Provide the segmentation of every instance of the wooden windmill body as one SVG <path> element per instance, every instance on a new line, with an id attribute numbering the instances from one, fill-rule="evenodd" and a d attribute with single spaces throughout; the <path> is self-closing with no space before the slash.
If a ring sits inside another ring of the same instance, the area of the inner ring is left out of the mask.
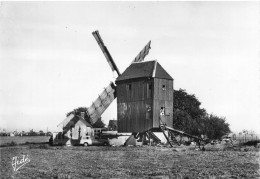
<path id="1" fill-rule="evenodd" d="M 167 124 L 167 126 L 172 126 L 173 120 L 173 79 L 161 66 L 157 61 L 145 61 L 147 62 L 142 62 L 132 63 L 116 80 L 117 90 L 117 108 L 118 130 L 120 132 L 144 132 L 159 127 L 160 121 L 160 117 L 162 118 L 163 122 Z"/>

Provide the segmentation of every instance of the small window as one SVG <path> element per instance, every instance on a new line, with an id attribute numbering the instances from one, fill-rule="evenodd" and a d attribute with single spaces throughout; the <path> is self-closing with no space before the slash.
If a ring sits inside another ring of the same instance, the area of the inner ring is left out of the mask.
<path id="1" fill-rule="evenodd" d="M 127 84 L 127 90 L 131 90 L 132 89 L 132 85 L 131 84 Z"/>
<path id="2" fill-rule="evenodd" d="M 165 90 L 166 90 L 166 85 L 162 85 L 162 89 Z"/>
<path id="3" fill-rule="evenodd" d="M 153 98 L 152 97 L 152 85 L 153 84 L 149 83 L 147 85 L 147 99 Z"/>

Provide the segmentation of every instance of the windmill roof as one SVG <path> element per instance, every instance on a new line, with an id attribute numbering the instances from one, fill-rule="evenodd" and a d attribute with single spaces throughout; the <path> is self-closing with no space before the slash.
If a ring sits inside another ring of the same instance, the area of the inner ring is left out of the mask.
<path id="1" fill-rule="evenodd" d="M 78 116 L 80 121 L 81 121 L 88 127 L 92 127 L 89 122 L 88 122 L 83 118 L 80 116 Z"/>
<path id="2" fill-rule="evenodd" d="M 71 114 L 61 122 L 58 126 L 59 127 L 63 127 L 63 128 L 67 126 L 72 124 L 76 124 L 79 120 L 83 122 L 82 123 L 88 127 L 93 127 L 88 123 L 90 122 L 88 122 L 80 116 L 78 115 Z"/>
<path id="3" fill-rule="evenodd" d="M 116 80 L 116 81 L 120 81 L 129 79 L 133 79 L 147 77 L 160 78 L 164 79 L 168 79 L 173 80 L 173 79 L 163 68 L 155 59 L 154 61 L 136 62 L 132 63 Z"/>

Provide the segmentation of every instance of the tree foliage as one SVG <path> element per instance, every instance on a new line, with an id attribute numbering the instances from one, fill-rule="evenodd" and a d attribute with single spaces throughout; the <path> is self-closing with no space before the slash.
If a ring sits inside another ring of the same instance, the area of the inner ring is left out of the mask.
<path id="1" fill-rule="evenodd" d="M 200 136 L 198 135 L 204 134 L 202 135 L 207 135 L 208 138 L 213 139 L 221 138 L 224 135 L 230 132 L 229 125 L 230 124 L 226 123 L 226 122 L 224 117 L 219 117 L 215 115 L 211 114 L 211 115 L 207 114 L 206 110 L 200 107 L 201 103 L 196 97 L 196 96 L 192 94 L 188 94 L 185 90 L 181 89 L 177 90 L 174 90 L 174 98 L 173 121 L 173 126 L 178 129 L 182 130 L 190 134 Z"/>
<path id="2" fill-rule="evenodd" d="M 101 116 L 97 121 L 97 122 L 93 124 L 93 128 L 104 128 L 105 126 L 104 122 L 102 121 Z"/>
<path id="3" fill-rule="evenodd" d="M 79 107 L 75 109 L 74 110 L 67 113 L 66 115 L 67 117 L 71 114 L 78 115 L 80 115 L 81 112 L 85 112 L 86 114 L 87 108 L 85 107 Z"/>
<path id="4" fill-rule="evenodd" d="M 113 119 L 114 120 L 110 120 L 108 126 L 108 130 L 113 131 L 117 131 L 118 129 L 118 127 L 117 120 Z"/>

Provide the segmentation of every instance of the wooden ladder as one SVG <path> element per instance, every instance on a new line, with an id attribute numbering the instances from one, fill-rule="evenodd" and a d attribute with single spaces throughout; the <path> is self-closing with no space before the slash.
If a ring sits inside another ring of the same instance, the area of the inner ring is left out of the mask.
<path id="1" fill-rule="evenodd" d="M 168 126 L 164 123 L 161 123 L 160 126 L 160 128 L 164 135 L 167 140 L 167 141 L 170 145 L 172 147 L 177 144 L 178 145 L 180 145 L 175 136 L 171 131 L 167 130 L 166 126 Z M 168 133 L 168 135 L 166 135 L 166 130 Z"/>
<path id="2" fill-rule="evenodd" d="M 147 136 L 151 139 L 153 139 L 153 141 L 157 143 L 161 143 L 161 140 L 152 132 L 148 130 L 147 132 Z"/>

